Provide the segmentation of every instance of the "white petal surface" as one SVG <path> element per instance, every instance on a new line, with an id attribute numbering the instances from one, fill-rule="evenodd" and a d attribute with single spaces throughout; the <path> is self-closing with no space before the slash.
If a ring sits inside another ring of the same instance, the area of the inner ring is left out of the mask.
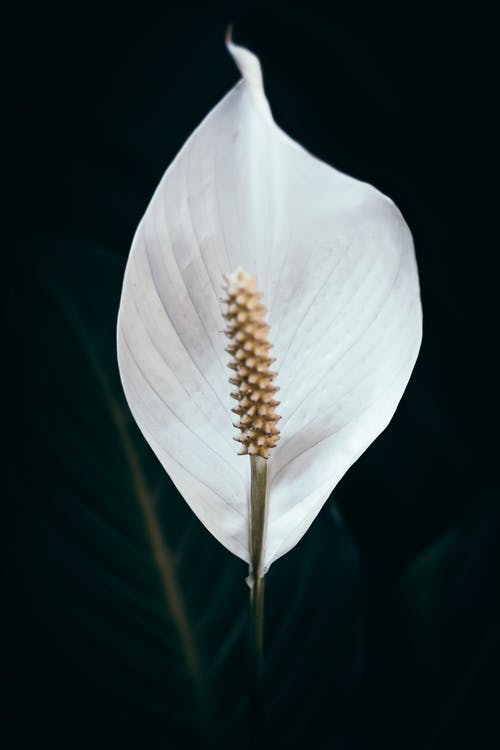
<path id="1" fill-rule="evenodd" d="M 341 174 L 309 154 L 276 127 L 264 94 L 259 60 L 244 48 L 227 45 L 244 77 L 196 129 L 163 177 L 136 232 L 125 275 L 118 325 L 118 348 L 120 372 L 128 403 L 140 428 L 179 491 L 214 536 L 231 551 L 248 562 L 248 524 L 249 460 L 237 455 L 232 414 L 221 298 L 223 275 L 241 266 L 256 277 L 267 307 L 279 385 L 281 438 L 269 461 L 269 509 L 265 567 L 296 545 L 341 477 L 390 421 L 410 376 L 421 342 L 421 312 L 417 274 L 411 234 L 394 204 L 372 187 Z"/>

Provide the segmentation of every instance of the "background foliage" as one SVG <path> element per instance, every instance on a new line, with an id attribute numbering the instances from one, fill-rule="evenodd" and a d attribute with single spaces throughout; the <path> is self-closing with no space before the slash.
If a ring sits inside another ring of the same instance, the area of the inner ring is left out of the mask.
<path id="1" fill-rule="evenodd" d="M 4 457 L 0 563 L 3 637 L 0 643 L 4 745 L 25 748 L 34 736 L 57 747 L 244 747 L 247 723 L 245 566 L 226 552 L 196 520 L 158 466 L 128 414 L 117 376 L 114 333 L 121 279 L 133 231 L 163 171 L 191 131 L 238 77 L 222 44 L 227 21 L 235 22 L 235 38 L 261 56 L 268 95 L 278 123 L 313 153 L 350 174 L 370 182 L 397 201 L 414 234 L 421 277 L 425 322 L 424 344 L 416 370 L 391 426 L 354 466 L 299 546 L 272 567 L 268 577 L 266 612 L 268 742 L 284 748 L 463 748 L 500 739 L 495 714 L 500 655 L 498 474 L 496 468 L 498 405 L 496 258 L 492 192 L 490 111 L 493 90 L 487 18 L 432 11 L 421 4 L 332 4 L 328 11 L 299 5 L 255 3 L 200 12 L 144 3 L 26 8 L 4 18 L 10 41 L 5 99 L 6 212 L 2 309 L 4 359 L 2 397 Z M 163 559 L 154 558 L 150 509 L 154 509 L 166 545 Z"/>

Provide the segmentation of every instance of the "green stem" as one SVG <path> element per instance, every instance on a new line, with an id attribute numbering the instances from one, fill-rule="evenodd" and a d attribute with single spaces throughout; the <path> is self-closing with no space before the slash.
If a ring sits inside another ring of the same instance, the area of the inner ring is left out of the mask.
<path id="1" fill-rule="evenodd" d="M 250 634 L 251 686 L 250 690 L 252 733 L 254 746 L 259 746 L 261 738 L 263 711 L 262 690 L 263 668 L 263 635 L 264 613 L 264 557 L 267 511 L 267 460 L 257 456 L 250 456 L 251 472 L 249 542 L 250 564 Z"/>
<path id="2" fill-rule="evenodd" d="M 251 631 L 252 656 L 255 673 L 261 677 L 263 670 L 263 634 L 264 612 L 264 599 L 265 581 L 264 576 L 256 579 L 253 583 L 250 594 Z"/>

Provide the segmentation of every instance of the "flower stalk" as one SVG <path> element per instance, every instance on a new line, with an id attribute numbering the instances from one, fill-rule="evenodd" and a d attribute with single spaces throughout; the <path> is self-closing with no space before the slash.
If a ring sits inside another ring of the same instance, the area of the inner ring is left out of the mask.
<path id="1" fill-rule="evenodd" d="M 266 308 L 261 304 L 261 294 L 257 291 L 255 278 L 239 269 L 225 277 L 226 303 L 226 334 L 231 341 L 227 349 L 232 358 L 228 366 L 235 372 L 230 381 L 237 389 L 230 394 L 239 403 L 232 410 L 240 419 L 233 425 L 241 432 L 234 439 L 241 444 L 240 455 L 250 455 L 249 536 L 248 540 L 249 558 L 250 611 L 250 667 L 252 676 L 250 695 L 254 744 L 257 745 L 262 725 L 263 632 L 264 618 L 264 573 L 267 507 L 267 469 L 270 452 L 279 440 L 278 422 L 280 417 L 275 410 L 279 403 L 274 397 L 278 389 L 273 383 L 276 373 L 269 368 L 275 359 L 268 355 L 272 346 L 267 339 L 269 327 L 265 321 Z"/>
<path id="2" fill-rule="evenodd" d="M 263 633 L 264 611 L 264 572 L 263 568 L 264 550 L 267 509 L 267 460 L 259 456 L 250 456 L 251 472 L 249 542 L 250 558 L 250 602 L 251 624 L 250 639 L 252 660 L 256 674 L 260 680 L 263 668 Z"/>

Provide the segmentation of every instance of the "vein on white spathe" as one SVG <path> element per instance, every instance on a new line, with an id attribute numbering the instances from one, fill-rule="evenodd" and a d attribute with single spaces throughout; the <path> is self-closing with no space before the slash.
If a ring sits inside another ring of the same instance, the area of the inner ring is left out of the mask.
<path id="1" fill-rule="evenodd" d="M 265 547 L 265 569 L 299 541 L 342 476 L 389 423 L 410 377 L 421 343 L 422 321 L 418 277 L 411 234 L 395 204 L 372 186 L 344 175 L 311 155 L 276 126 L 264 93 L 259 59 L 249 51 L 230 42 L 227 46 L 243 78 L 203 120 L 166 171 L 138 227 L 126 267 L 118 321 L 118 360 L 124 391 L 135 420 L 176 487 L 209 531 L 233 553 L 248 562 L 248 504 L 250 477 L 249 458 L 237 455 L 230 391 L 222 301 L 223 275 L 240 267 L 255 275 L 267 309 L 277 377 L 281 439 L 269 458 L 267 537 Z"/>

